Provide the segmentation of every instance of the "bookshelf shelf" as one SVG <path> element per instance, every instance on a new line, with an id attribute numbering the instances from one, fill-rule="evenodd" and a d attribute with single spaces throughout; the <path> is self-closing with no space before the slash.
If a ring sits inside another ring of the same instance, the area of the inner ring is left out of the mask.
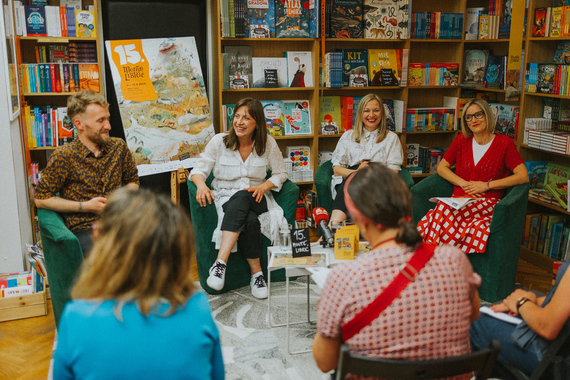
<path id="1" fill-rule="evenodd" d="M 460 39 L 409 39 L 410 43 L 456 43 L 460 43 L 464 40 Z"/>
<path id="2" fill-rule="evenodd" d="M 521 245 L 520 250 L 520 258 L 533 264 L 547 271 L 552 272 L 553 268 L 554 259 L 550 257 L 529 249 Z"/>
<path id="3" fill-rule="evenodd" d="M 66 97 L 71 95 L 73 93 L 67 92 L 60 92 L 62 93 L 54 92 L 43 92 L 41 93 L 23 93 L 22 95 L 26 97 L 46 96 L 59 96 Z"/>
<path id="4" fill-rule="evenodd" d="M 407 135 L 411 135 L 430 134 L 428 135 L 437 134 L 454 134 L 459 132 L 461 132 L 457 130 L 454 130 L 450 131 L 411 131 L 406 132 Z"/>
<path id="5" fill-rule="evenodd" d="M 342 133 L 338 133 L 340 134 L 331 134 L 327 135 L 321 134 L 318 135 L 319 138 L 338 138 L 342 136 Z"/>
<path id="6" fill-rule="evenodd" d="M 435 85 L 424 85 L 420 86 L 408 86 L 408 89 L 412 90 L 413 89 L 456 89 L 459 87 L 457 86 L 453 86 Z"/>
<path id="7" fill-rule="evenodd" d="M 36 41 L 39 43 L 65 43 L 70 41 L 91 42 L 96 42 L 96 38 L 74 37 L 26 37 L 20 36 L 19 39 L 23 41 Z"/>
<path id="8" fill-rule="evenodd" d="M 37 148 L 29 148 L 31 152 L 32 151 L 49 151 L 57 149 L 57 147 L 39 147 Z"/>
<path id="9" fill-rule="evenodd" d="M 540 93 L 530 92 L 524 92 L 524 95 L 527 96 L 546 97 L 564 99 L 570 99 L 570 96 L 566 96 L 553 94 Z"/>
<path id="10" fill-rule="evenodd" d="M 526 149 L 535 151 L 542 152 L 554 155 L 565 158 L 570 158 L 570 155 L 563 154 L 545 150 L 532 147 L 524 144 L 520 144 L 520 147 Z"/>
<path id="11" fill-rule="evenodd" d="M 492 92 L 501 93 L 505 93 L 505 90 L 501 89 L 496 89 L 481 87 L 474 87 L 461 84 L 459 84 L 459 88 L 460 87 L 463 89 L 470 89 L 475 91 Z"/>
<path id="12" fill-rule="evenodd" d="M 313 42 L 317 40 L 313 38 L 247 38 L 221 37 L 219 41 L 226 42 L 237 42 L 258 43 L 268 43 L 289 42 Z"/>
<path id="13" fill-rule="evenodd" d="M 328 91 L 342 90 L 343 91 L 360 91 L 381 90 L 401 90 L 407 87 L 397 86 L 368 86 L 366 87 L 320 87 L 319 90 Z"/>
<path id="14" fill-rule="evenodd" d="M 409 41 L 405 39 L 380 39 L 358 38 L 325 38 L 325 42 L 330 42 L 328 43 L 337 42 L 368 42 L 372 42 L 376 43 L 378 42 L 383 43 L 381 42 L 388 43 L 403 43 Z"/>
<path id="15" fill-rule="evenodd" d="M 541 206 L 545 207 L 563 214 L 570 215 L 570 211 L 569 213 L 568 211 L 563 209 L 562 207 L 544 202 L 541 201 L 534 198 L 529 197 L 529 202 L 531 202 Z"/>
<path id="16" fill-rule="evenodd" d="M 529 37 L 529 41 L 567 41 L 568 39 L 568 37 Z"/>
<path id="17" fill-rule="evenodd" d="M 486 39 L 482 40 L 478 39 L 476 40 L 464 40 L 462 41 L 467 44 L 471 44 L 486 43 L 484 44 L 491 43 L 509 43 L 510 40 L 508 39 Z"/>
<path id="18" fill-rule="evenodd" d="M 231 89 L 223 90 L 222 93 L 231 93 L 252 92 L 279 92 L 284 91 L 288 92 L 303 91 L 313 91 L 316 89 L 313 87 L 277 87 L 275 88 L 253 88 L 235 89 Z"/>

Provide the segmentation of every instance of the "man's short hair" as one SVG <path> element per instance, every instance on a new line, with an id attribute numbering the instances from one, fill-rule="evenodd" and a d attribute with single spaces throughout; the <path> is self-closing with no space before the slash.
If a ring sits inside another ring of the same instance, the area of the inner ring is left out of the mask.
<path id="1" fill-rule="evenodd" d="M 87 107 L 91 104 L 97 104 L 103 107 L 107 107 L 110 105 L 105 98 L 100 94 L 88 89 L 74 93 L 68 97 L 67 104 L 67 114 L 73 124 L 75 117 L 85 112 Z"/>

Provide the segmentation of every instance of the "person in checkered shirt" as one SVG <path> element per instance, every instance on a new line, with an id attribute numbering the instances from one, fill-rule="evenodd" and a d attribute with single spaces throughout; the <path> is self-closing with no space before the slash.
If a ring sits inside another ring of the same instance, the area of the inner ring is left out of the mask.
<path id="1" fill-rule="evenodd" d="M 473 99 L 466 104 L 461 119 L 462 133 L 457 136 L 437 167 L 437 173 L 442 177 L 454 185 L 453 197 L 478 199 L 457 210 L 442 202 L 437 203 L 436 207 L 428 212 L 418 224 L 418 230 L 426 242 L 436 244 L 449 244 L 457 247 L 466 253 L 485 252 L 494 207 L 502 197 L 505 188 L 529 182 L 528 174 L 523 160 L 517 150 L 512 139 L 506 135 L 495 134 L 496 116 L 487 102 L 481 99 Z M 455 164 L 455 172 L 450 169 Z"/>

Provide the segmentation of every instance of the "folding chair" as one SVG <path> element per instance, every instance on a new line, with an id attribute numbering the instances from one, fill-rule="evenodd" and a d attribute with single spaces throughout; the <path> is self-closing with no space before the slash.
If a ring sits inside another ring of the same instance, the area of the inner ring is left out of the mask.
<path id="1" fill-rule="evenodd" d="M 440 359 L 420 361 L 374 358 L 351 354 L 347 345 L 342 344 L 339 362 L 336 374 L 336 380 L 344 379 L 348 373 L 368 377 L 379 377 L 393 379 L 439 379 L 474 372 L 477 380 L 484 380 L 488 378 L 500 351 L 500 344 L 499 340 L 492 340 L 488 348 L 460 356 Z"/>
<path id="2" fill-rule="evenodd" d="M 534 372 L 529 377 L 510 364 L 501 360 L 497 361 L 497 366 L 503 376 L 508 377 L 508 379 L 525 380 L 535 380 L 546 379 L 561 380 L 566 379 L 566 359 L 570 354 L 570 321 L 566 323 L 556 339 L 551 344 L 545 354 L 542 361 L 538 365 Z"/>

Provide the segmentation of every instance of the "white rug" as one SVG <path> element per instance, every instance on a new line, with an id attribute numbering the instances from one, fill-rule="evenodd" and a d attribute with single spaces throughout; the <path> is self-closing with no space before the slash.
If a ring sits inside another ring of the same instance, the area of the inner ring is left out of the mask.
<path id="1" fill-rule="evenodd" d="M 316 365 L 311 353 L 289 355 L 287 348 L 286 327 L 269 327 L 268 300 L 260 300 L 253 297 L 249 286 L 219 295 L 209 295 L 213 315 L 220 331 L 226 378 L 230 380 L 238 379 L 297 380 L 301 379 L 314 380 L 330 380 L 330 375 L 322 373 Z M 291 321 L 307 320 L 307 287 L 305 278 L 290 282 L 290 315 Z M 316 331 L 315 324 L 305 323 L 294 325 L 290 329 L 291 351 L 311 349 L 312 341 Z M 286 316 L 286 294 L 284 281 L 271 284 L 272 319 L 274 324 L 284 323 Z M 318 287 L 311 282 L 310 289 L 311 302 L 310 300 L 311 320 L 316 320 L 316 304 L 319 293 Z"/>

